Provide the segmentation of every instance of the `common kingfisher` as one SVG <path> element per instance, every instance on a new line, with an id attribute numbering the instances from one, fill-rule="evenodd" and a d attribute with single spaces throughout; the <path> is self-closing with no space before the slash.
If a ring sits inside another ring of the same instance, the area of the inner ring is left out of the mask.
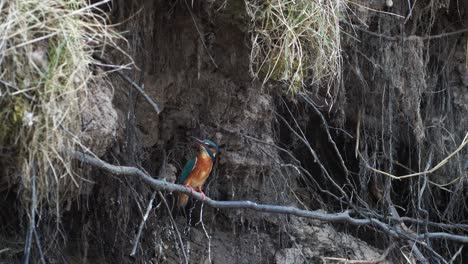
<path id="1" fill-rule="evenodd" d="M 199 151 L 196 157 L 194 157 L 188 161 L 183 170 L 182 175 L 179 181 L 179 184 L 182 184 L 188 188 L 193 192 L 195 187 L 203 196 L 202 200 L 205 201 L 205 195 L 202 190 L 202 187 L 209 175 L 212 169 L 216 156 L 219 151 L 218 146 L 212 141 L 207 139 L 201 140 L 197 138 L 192 137 L 196 142 L 197 146 L 199 147 Z M 183 207 L 187 204 L 188 198 L 187 194 L 179 193 L 179 206 Z"/>

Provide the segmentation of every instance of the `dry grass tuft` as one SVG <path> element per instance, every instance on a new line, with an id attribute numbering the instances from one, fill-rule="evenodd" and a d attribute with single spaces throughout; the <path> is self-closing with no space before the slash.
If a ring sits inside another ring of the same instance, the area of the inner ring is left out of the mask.
<path id="1" fill-rule="evenodd" d="M 312 76 L 312 83 L 319 83 L 325 80 L 330 81 L 339 77 L 341 70 L 341 56 L 339 20 L 338 14 L 339 1 L 326 1 L 292 0 L 288 1 L 280 0 L 269 0 L 267 1 L 246 1 L 247 11 L 252 21 L 252 47 L 251 58 L 252 72 L 255 76 L 262 75 L 264 83 L 271 79 L 286 82 L 288 86 L 288 91 L 294 94 L 303 90 L 304 81 L 307 77 Z"/>
<path id="2" fill-rule="evenodd" d="M 91 66 L 94 62 L 92 57 L 93 53 L 102 51 L 105 45 L 115 45 L 113 40 L 118 36 L 106 26 L 107 18 L 98 10 L 89 5 L 83 0 L 58 1 L 54 0 L 10 0 L 0 2 L 0 153 L 5 157 L 8 149 L 8 157 L 0 160 L 0 191 L 3 180 L 9 186 L 18 185 L 23 191 L 24 202 L 28 202 L 29 192 L 31 188 L 31 175 L 36 175 L 37 191 L 39 202 L 58 206 L 65 198 L 76 194 L 81 180 L 73 170 L 71 158 L 63 153 L 63 149 L 73 149 L 80 144 L 78 137 L 81 129 L 81 105 L 89 83 L 93 78 Z"/>

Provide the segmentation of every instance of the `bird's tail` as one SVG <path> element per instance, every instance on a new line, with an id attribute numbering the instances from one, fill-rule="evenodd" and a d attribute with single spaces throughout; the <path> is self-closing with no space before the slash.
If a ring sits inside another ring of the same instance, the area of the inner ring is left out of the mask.
<path id="1" fill-rule="evenodd" d="M 187 203 L 188 199 L 188 195 L 181 193 L 179 195 L 179 203 L 178 201 L 179 207 L 185 207 Z"/>

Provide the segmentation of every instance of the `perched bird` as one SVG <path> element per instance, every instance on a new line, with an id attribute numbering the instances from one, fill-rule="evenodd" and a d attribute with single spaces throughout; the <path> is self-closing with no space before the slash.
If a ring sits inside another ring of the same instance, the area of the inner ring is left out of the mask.
<path id="1" fill-rule="evenodd" d="M 183 170 L 182 175 L 179 181 L 179 184 L 182 184 L 188 188 L 193 192 L 196 188 L 202 195 L 204 201 L 205 195 L 202 190 L 202 187 L 209 175 L 211 171 L 217 154 L 219 150 L 217 145 L 212 141 L 207 139 L 201 140 L 192 136 L 196 143 L 199 148 L 199 152 L 196 157 L 194 157 L 188 161 Z M 188 197 L 186 194 L 180 193 L 179 198 L 179 206 L 184 207 L 188 201 Z"/>

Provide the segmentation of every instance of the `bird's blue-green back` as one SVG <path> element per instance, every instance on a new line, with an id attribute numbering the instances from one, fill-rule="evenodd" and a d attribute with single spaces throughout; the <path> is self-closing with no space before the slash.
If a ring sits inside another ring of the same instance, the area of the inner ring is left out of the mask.
<path id="1" fill-rule="evenodd" d="M 197 157 L 193 157 L 195 158 L 190 159 L 186 164 L 182 172 L 182 175 L 180 179 L 179 180 L 179 184 L 183 184 L 185 180 L 186 180 L 188 176 L 192 171 L 195 166 Z"/>

